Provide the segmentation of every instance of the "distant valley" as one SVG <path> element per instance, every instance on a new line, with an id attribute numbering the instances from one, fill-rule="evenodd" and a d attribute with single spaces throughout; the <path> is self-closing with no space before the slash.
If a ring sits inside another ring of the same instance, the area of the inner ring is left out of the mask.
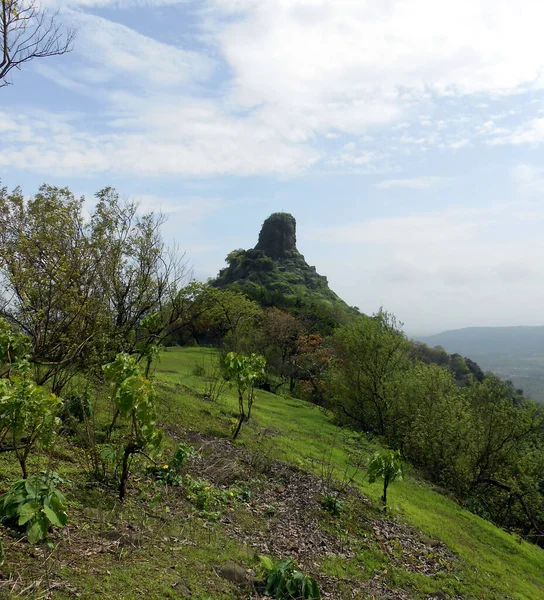
<path id="1" fill-rule="evenodd" d="M 458 353 L 475 361 L 485 370 L 491 370 L 503 378 L 512 380 L 517 388 L 523 389 L 526 395 L 540 402 L 544 402 L 544 326 L 519 326 L 515 327 L 473 327 L 447 331 L 432 336 L 416 338 L 432 347 L 441 346 L 450 353 Z"/>

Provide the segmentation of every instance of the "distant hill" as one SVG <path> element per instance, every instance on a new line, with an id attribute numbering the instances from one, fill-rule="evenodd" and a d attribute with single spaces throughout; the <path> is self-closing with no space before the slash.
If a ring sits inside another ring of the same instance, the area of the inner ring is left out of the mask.
<path id="1" fill-rule="evenodd" d="M 273 306 L 308 316 L 313 320 L 320 321 L 322 331 L 337 324 L 350 314 L 358 314 L 358 310 L 350 307 L 330 288 L 326 277 L 318 273 L 315 267 L 308 264 L 296 245 L 296 219 L 288 213 L 274 213 L 263 222 L 256 247 L 247 250 L 239 249 L 233 251 L 226 256 L 227 267 L 221 270 L 212 284 L 218 287 L 234 289 L 242 292 L 263 306 Z"/>
<path id="2" fill-rule="evenodd" d="M 523 389 L 526 395 L 540 401 L 544 401 L 544 326 L 519 326 L 515 327 L 475 327 L 446 331 L 432 336 L 417 338 L 431 347 L 441 346 L 448 352 L 455 352 L 477 361 L 484 370 L 491 370 L 503 378 L 512 380 L 516 387 Z"/>

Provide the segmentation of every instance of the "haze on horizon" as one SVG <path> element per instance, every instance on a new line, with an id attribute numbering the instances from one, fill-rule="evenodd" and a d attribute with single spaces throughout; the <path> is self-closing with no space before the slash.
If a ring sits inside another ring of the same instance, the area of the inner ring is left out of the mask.
<path id="1" fill-rule="evenodd" d="M 341 297 L 368 314 L 382 307 L 398 315 L 408 333 L 418 336 L 466 326 L 543 325 L 544 276 L 544 75 L 544 4 L 539 0 L 461 0 L 441 3 L 429 0 L 44 0 L 43 4 L 60 7 L 62 21 L 79 29 L 72 55 L 34 62 L 12 76 L 13 85 L 0 90 L 0 180 L 10 188 L 20 184 L 27 195 L 35 192 L 42 182 L 70 187 L 75 194 L 89 197 L 108 184 L 141 203 L 143 209 L 160 209 L 168 215 L 167 235 L 185 250 L 198 278 L 214 277 L 231 249 L 254 247 L 261 223 L 272 211 L 292 212 L 298 222 L 298 248 Z"/>

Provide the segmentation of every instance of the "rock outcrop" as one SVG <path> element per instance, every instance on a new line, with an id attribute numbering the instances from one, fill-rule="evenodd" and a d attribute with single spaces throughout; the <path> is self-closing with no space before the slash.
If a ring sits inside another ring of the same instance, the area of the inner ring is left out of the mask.
<path id="1" fill-rule="evenodd" d="M 263 254 L 275 260 L 286 258 L 291 258 L 299 254 L 296 245 L 296 221 L 294 217 L 287 213 L 274 213 L 264 221 L 259 235 L 259 239 L 255 249 L 263 252 Z"/>

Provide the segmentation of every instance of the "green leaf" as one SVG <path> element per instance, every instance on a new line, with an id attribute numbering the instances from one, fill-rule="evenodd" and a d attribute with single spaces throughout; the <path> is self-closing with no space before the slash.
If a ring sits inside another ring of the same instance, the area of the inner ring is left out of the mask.
<path id="1" fill-rule="evenodd" d="M 51 508 L 47 506 L 43 506 L 43 511 L 46 516 L 52 524 L 61 527 L 63 524 L 60 519 L 57 515 L 55 511 Z"/>
<path id="2" fill-rule="evenodd" d="M 29 502 L 22 505 L 17 513 L 19 514 L 18 525 L 23 525 L 34 518 L 39 511 L 41 506 L 35 502 Z"/>
<path id="3" fill-rule="evenodd" d="M 39 519 L 41 520 L 36 520 L 28 530 L 27 535 L 28 539 L 31 544 L 35 544 L 44 538 L 47 533 L 48 529 L 48 522 L 44 519 Z"/>
<path id="4" fill-rule="evenodd" d="M 272 571 L 274 568 L 274 564 L 271 558 L 267 556 L 263 555 L 259 555 L 259 560 L 262 566 L 268 571 Z"/>

